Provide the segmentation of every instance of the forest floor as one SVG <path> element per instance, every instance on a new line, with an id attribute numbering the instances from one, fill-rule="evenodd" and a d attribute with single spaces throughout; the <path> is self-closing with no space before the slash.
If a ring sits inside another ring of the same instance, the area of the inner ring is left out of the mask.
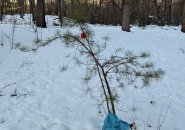
<path id="1" fill-rule="evenodd" d="M 35 42 L 36 36 L 43 41 L 53 36 L 58 30 L 63 32 L 67 30 L 53 25 L 56 17 L 52 16 L 47 16 L 47 28 L 43 29 L 38 28 L 36 33 L 34 27 L 30 25 L 29 15 L 24 20 L 9 16 L 4 19 L 3 24 L 0 24 L 0 43 L 4 45 L 0 45 L 0 130 L 101 130 L 106 113 L 98 104 L 97 100 L 93 95 L 94 92 L 89 93 L 87 87 L 82 81 L 85 71 L 85 67 L 79 67 L 74 64 L 70 64 L 66 72 L 61 71 L 62 66 L 67 64 L 70 60 L 65 57 L 70 53 L 74 53 L 75 49 L 70 49 L 66 48 L 60 39 L 53 42 L 47 46 L 39 48 L 36 52 L 23 52 L 17 49 L 11 49 L 10 45 L 13 41 L 14 44 L 20 43 L 26 47 L 31 47 L 35 46 Z M 109 55 L 114 52 L 117 48 L 121 47 L 125 50 L 131 50 L 136 53 L 146 51 L 151 54 L 150 61 L 154 62 L 156 66 L 162 68 L 166 74 L 161 80 L 152 82 L 149 86 L 141 89 L 137 89 L 132 86 L 116 89 L 119 94 L 119 102 L 116 106 L 117 114 L 119 118 L 129 123 L 136 122 L 137 130 L 156 130 L 161 125 L 160 130 L 184 130 L 185 126 L 185 55 L 185 34 L 180 31 L 180 27 L 168 26 L 161 27 L 152 25 L 145 28 L 140 28 L 132 25 L 131 32 L 123 32 L 120 26 L 88 25 L 94 30 L 95 36 L 95 40 L 100 41 L 103 36 L 110 36 L 105 55 Z M 12 22 L 16 23 L 14 28 Z M 92 84 L 97 84 L 95 80 Z M 13 29 L 15 29 L 13 34 Z"/>

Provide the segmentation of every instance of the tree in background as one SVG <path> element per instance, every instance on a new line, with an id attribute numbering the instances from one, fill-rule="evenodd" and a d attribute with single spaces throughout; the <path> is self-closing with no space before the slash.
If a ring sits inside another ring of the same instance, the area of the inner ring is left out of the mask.
<path id="1" fill-rule="evenodd" d="M 74 19 L 77 15 L 79 17 L 83 17 L 86 22 L 93 24 L 119 25 L 122 25 L 122 30 L 129 32 L 130 30 L 130 24 L 133 24 L 141 26 L 145 26 L 149 24 L 154 24 L 162 26 L 165 25 L 179 25 L 183 22 L 182 20 L 183 4 L 183 0 L 174 0 L 176 1 L 170 0 L 90 0 L 92 1 L 86 0 L 31 0 L 0 0 L 1 3 L 0 8 L 0 19 L 2 22 L 3 15 L 13 15 L 19 13 L 22 18 L 24 13 L 29 11 L 32 15 L 33 22 L 37 24 L 37 26 L 42 27 L 46 27 L 44 18 L 45 14 L 52 15 L 58 15 L 59 19 L 60 25 L 62 25 L 64 16 Z M 30 5 L 24 4 L 28 1 Z"/>
<path id="2" fill-rule="evenodd" d="M 23 18 L 24 14 L 24 4 L 25 0 L 20 0 L 16 1 L 18 2 L 18 11 L 21 18 Z"/>
<path id="3" fill-rule="evenodd" d="M 171 15 L 172 7 L 172 0 L 165 0 L 164 7 L 164 13 L 163 20 L 164 18 L 164 23 L 168 25 L 171 25 L 171 17 L 172 13 Z"/>
<path id="4" fill-rule="evenodd" d="M 122 30 L 125 31 L 130 32 L 130 0 L 122 0 Z"/>
<path id="5" fill-rule="evenodd" d="M 58 6 L 58 15 L 61 27 L 63 23 L 65 9 L 63 8 L 65 8 L 64 5 L 64 0 L 57 0 Z"/>
<path id="6" fill-rule="evenodd" d="M 29 0 L 30 6 L 30 12 L 32 15 L 32 20 L 34 24 L 36 20 L 35 15 L 35 10 L 36 12 L 35 5 L 35 0 Z"/>
<path id="7" fill-rule="evenodd" d="M 149 24 L 149 12 L 150 4 L 150 0 L 139 0 L 139 4 L 138 2 L 139 6 L 138 4 L 139 10 L 139 18 L 138 16 L 139 20 L 139 26 L 145 26 Z"/>
<path id="8" fill-rule="evenodd" d="M 183 2 L 183 12 L 182 23 L 182 27 L 181 31 L 184 32 L 185 32 L 185 0 Z"/>
<path id="9" fill-rule="evenodd" d="M 45 0 L 37 0 L 37 4 L 36 19 L 36 26 L 39 27 L 46 28 L 45 13 Z"/>
<path id="10" fill-rule="evenodd" d="M 0 0 L 0 19 L 1 23 L 2 23 L 4 11 L 4 0 Z"/>

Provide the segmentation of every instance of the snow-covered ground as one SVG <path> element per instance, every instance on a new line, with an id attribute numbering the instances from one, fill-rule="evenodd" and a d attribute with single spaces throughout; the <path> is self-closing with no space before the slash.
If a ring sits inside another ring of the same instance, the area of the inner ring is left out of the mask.
<path id="1" fill-rule="evenodd" d="M 66 49 L 61 40 L 57 40 L 48 46 L 42 47 L 37 52 L 22 52 L 16 49 L 11 50 L 10 45 L 12 34 L 12 19 L 9 15 L 0 26 L 0 43 L 4 43 L 2 47 L 0 44 L 0 130 L 101 130 L 105 116 L 104 111 L 99 109 L 96 99 L 87 93 L 86 88 L 81 79 L 85 71 L 84 69 L 74 65 L 70 65 L 67 71 L 61 73 L 61 67 L 70 61 L 64 57 L 75 50 L 71 49 Z M 138 52 L 147 51 L 152 55 L 150 60 L 154 62 L 156 66 L 162 68 L 166 73 L 162 80 L 152 82 L 150 86 L 140 89 L 136 89 L 133 87 L 127 87 L 123 89 L 117 88 L 121 99 L 117 105 L 117 114 L 121 119 L 131 123 L 136 121 L 137 130 L 157 130 L 158 125 L 162 124 L 161 130 L 184 130 L 185 126 L 185 68 L 185 34 L 180 32 L 180 27 L 167 27 L 149 26 L 144 29 L 133 26 L 130 33 L 121 31 L 121 27 L 95 25 L 90 25 L 95 32 L 96 38 L 98 40 L 107 35 L 111 38 L 107 47 L 107 56 L 117 48 L 122 47 L 126 50 L 132 50 L 137 53 Z M 34 46 L 34 42 L 37 35 L 34 31 L 33 27 L 29 24 L 29 16 L 25 21 L 18 18 L 13 38 L 14 43 L 20 43 L 30 47 Z M 44 29 L 38 29 L 38 37 L 43 40 L 54 35 L 59 30 L 64 31 L 59 27 L 53 26 L 52 22 L 56 18 L 48 15 L 47 20 L 48 28 Z"/>

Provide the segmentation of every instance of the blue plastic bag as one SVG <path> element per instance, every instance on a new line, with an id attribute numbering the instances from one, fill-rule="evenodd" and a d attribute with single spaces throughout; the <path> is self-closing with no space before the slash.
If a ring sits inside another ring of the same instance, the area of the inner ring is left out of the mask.
<path id="1" fill-rule="evenodd" d="M 102 130 L 129 130 L 130 126 L 128 123 L 118 119 L 117 115 L 112 113 L 109 113 L 106 117 L 104 121 L 104 126 L 103 124 Z"/>

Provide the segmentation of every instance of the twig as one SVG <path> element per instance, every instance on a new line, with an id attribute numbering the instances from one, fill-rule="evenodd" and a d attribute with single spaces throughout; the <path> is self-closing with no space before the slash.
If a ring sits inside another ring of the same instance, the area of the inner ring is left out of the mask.
<path id="1" fill-rule="evenodd" d="M 1 88 L 2 89 L 3 89 L 10 86 L 11 85 L 16 84 L 16 82 L 12 82 L 14 83 L 11 83 Z"/>
<path id="2" fill-rule="evenodd" d="M 11 48 L 11 37 L 9 36 L 4 32 L 2 32 L 7 39 L 8 39 L 10 46 Z"/>
<path id="3" fill-rule="evenodd" d="M 26 97 L 28 94 L 19 94 L 19 96 L 18 94 L 16 98 L 18 98 L 22 96 Z"/>
<path id="4" fill-rule="evenodd" d="M 162 115 L 163 108 L 163 104 L 162 106 L 160 116 L 158 122 L 158 126 L 157 130 L 160 130 L 165 120 L 169 109 L 171 105 L 171 102 L 168 106 L 164 116 L 160 124 L 160 120 Z"/>

